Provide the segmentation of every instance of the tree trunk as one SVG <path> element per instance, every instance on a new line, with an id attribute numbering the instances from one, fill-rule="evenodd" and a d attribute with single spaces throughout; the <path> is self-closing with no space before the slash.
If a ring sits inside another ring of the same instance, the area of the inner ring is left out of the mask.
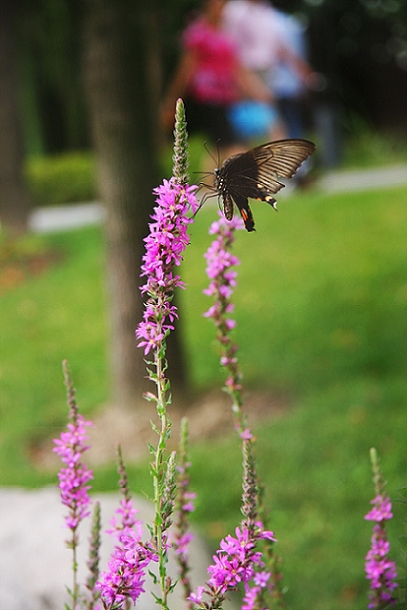
<path id="1" fill-rule="evenodd" d="M 0 223 L 13 234 L 26 233 L 31 203 L 23 175 L 23 163 L 24 155 L 23 136 L 19 108 L 19 99 L 15 45 L 14 26 L 18 8 L 18 4 L 13 0 L 3 0 L 1 8 L 0 25 L 0 80 L 1 84 L 0 105 Z"/>
<path id="2" fill-rule="evenodd" d="M 158 114 L 158 88 L 153 76 L 158 72 L 151 65 L 153 58 L 149 45 L 158 37 L 153 30 L 154 4 L 152 0 L 145 2 L 130 0 L 88 0 L 85 30 L 85 83 L 94 142 L 98 159 L 100 196 L 106 210 L 106 237 L 111 318 L 111 363 L 114 403 L 125 406 L 138 404 L 142 391 L 152 390 L 151 382 L 147 382 L 143 351 L 136 346 L 135 329 L 142 317 L 143 307 L 139 289 L 141 256 L 144 252 L 143 238 L 147 233 L 147 222 L 154 202 L 152 190 L 160 181 L 157 168 Z M 175 334 L 171 351 L 177 360 L 171 370 L 179 376 L 170 375 L 172 386 L 186 382 L 180 346 Z"/>

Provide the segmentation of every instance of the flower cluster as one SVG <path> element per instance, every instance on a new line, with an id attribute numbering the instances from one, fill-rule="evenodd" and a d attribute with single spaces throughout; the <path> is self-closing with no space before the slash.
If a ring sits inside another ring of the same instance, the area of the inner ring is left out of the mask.
<path id="1" fill-rule="evenodd" d="M 239 259 L 235 256 L 231 254 L 230 249 L 234 242 L 234 231 L 243 227 L 241 219 L 236 217 L 228 222 L 220 212 L 220 219 L 212 223 L 208 234 L 216 236 L 204 256 L 207 262 L 206 272 L 210 281 L 209 287 L 202 292 L 208 296 L 213 296 L 215 300 L 214 304 L 204 315 L 213 319 L 218 328 L 225 324 L 227 330 L 231 330 L 235 325 L 235 321 L 225 317 L 225 314 L 233 313 L 233 306 L 230 302 L 230 298 L 236 285 L 236 280 L 237 272 L 231 269 L 232 267 L 240 264 Z"/>
<path id="2" fill-rule="evenodd" d="M 370 589 L 371 589 L 368 608 L 378 610 L 385 606 L 390 605 L 396 601 L 392 594 L 397 585 L 395 580 L 397 576 L 395 563 L 388 558 L 390 547 L 387 537 L 385 525 L 386 521 L 392 518 L 392 507 L 390 499 L 383 494 L 378 494 L 371 502 L 374 506 L 371 510 L 364 518 L 374 522 L 373 533 L 371 540 L 371 547 L 366 556 L 365 570 L 367 577 L 370 581 Z"/>
<path id="3" fill-rule="evenodd" d="M 265 588 L 271 575 L 263 570 L 264 564 L 261 553 L 257 549 L 257 544 L 262 540 L 275 540 L 273 532 L 264 530 L 261 522 L 257 522 L 254 527 L 243 526 L 235 529 L 236 537 L 229 535 L 221 541 L 220 548 L 213 557 L 214 564 L 208 567 L 210 578 L 204 586 L 198 588 L 196 593 L 191 594 L 190 600 L 197 604 L 202 608 L 220 608 L 228 592 L 236 589 L 239 583 L 243 583 L 245 588 L 245 597 L 244 602 L 246 610 L 253 610 L 255 602 L 261 590 Z M 204 593 L 213 601 L 210 607 L 203 600 Z"/>
<path id="4" fill-rule="evenodd" d="M 62 432 L 59 439 L 54 439 L 55 446 L 53 451 L 57 453 L 66 466 L 59 471 L 59 488 L 61 491 L 61 503 L 69 508 L 69 513 L 66 518 L 66 525 L 74 532 L 78 526 L 80 521 L 90 514 L 90 499 L 88 493 L 90 486 L 86 484 L 93 479 L 93 474 L 81 460 L 82 454 L 90 447 L 85 443 L 88 439 L 86 432 L 86 427 L 91 425 L 91 422 L 87 421 L 75 410 L 71 419 L 71 423 L 68 424 L 66 432 Z"/>
<path id="5" fill-rule="evenodd" d="M 145 574 L 147 567 L 152 560 L 155 561 L 156 557 L 152 550 L 143 545 L 137 535 L 133 530 L 129 535 L 121 535 L 121 546 L 117 546 L 114 554 L 108 565 L 108 571 L 102 573 L 101 578 L 96 584 L 95 588 L 100 591 L 101 597 L 105 609 L 117 608 L 121 608 L 129 597 L 135 603 L 144 591 L 143 587 L 145 578 Z"/>
<path id="6" fill-rule="evenodd" d="M 172 322 L 178 317 L 176 307 L 171 305 L 171 300 L 173 292 L 176 287 L 185 288 L 184 284 L 179 275 L 173 275 L 173 267 L 181 264 L 183 258 L 182 254 L 189 243 L 189 237 L 187 233 L 188 224 L 192 222 L 192 218 L 188 217 L 189 212 L 195 213 L 199 206 L 195 194 L 196 186 L 178 185 L 173 178 L 154 189 L 157 204 L 151 217 L 152 221 L 149 225 L 150 230 L 149 235 L 145 238 L 146 250 L 141 268 L 141 276 L 147 276 L 147 281 L 141 288 L 142 292 L 149 295 L 142 321 L 136 331 L 136 336 L 139 340 L 139 347 L 144 347 L 144 353 L 148 354 L 151 349 L 159 350 L 165 338 L 173 328 Z"/>
<path id="7" fill-rule="evenodd" d="M 144 590 L 143 586 L 147 567 L 151 561 L 157 561 L 156 555 L 150 546 L 142 542 L 143 523 L 135 518 L 137 511 L 133 506 L 132 499 L 122 498 L 120 505 L 111 521 L 112 529 L 107 531 L 118 540 L 113 555 L 108 564 L 108 570 L 102 573 L 94 588 L 99 591 L 105 609 L 122 607 L 128 597 L 135 603 Z"/>
<path id="8" fill-rule="evenodd" d="M 107 532 L 109 534 L 120 541 L 122 534 L 128 534 L 134 527 L 137 532 L 138 537 L 141 539 L 142 531 L 142 522 L 136 519 L 137 509 L 133 507 L 133 502 L 131 498 L 122 498 L 119 507 L 116 509 L 115 514 L 111 519 L 110 523 L 111 527 Z"/>
<path id="9" fill-rule="evenodd" d="M 248 585 L 246 585 L 241 610 L 253 610 L 263 606 L 262 605 L 264 590 L 269 587 L 270 576 L 270 572 L 262 571 L 255 574 L 253 578 L 254 585 L 251 587 Z"/>
<path id="10" fill-rule="evenodd" d="M 236 326 L 236 322 L 228 316 L 233 312 L 234 307 L 230 300 L 236 283 L 237 272 L 231 268 L 240 264 L 238 258 L 231 253 L 231 248 L 234 242 L 236 229 L 243 229 L 242 219 L 236 217 L 231 221 L 227 221 L 220 213 L 220 219 L 212 224 L 209 233 L 217 236 L 205 254 L 207 265 L 206 272 L 210 280 L 209 287 L 202 292 L 208 296 L 214 296 L 214 303 L 204 315 L 214 320 L 217 330 L 217 338 L 222 348 L 220 364 L 228 369 L 228 376 L 225 382 L 226 389 L 232 397 L 237 406 L 241 407 L 241 374 L 238 367 L 236 355 L 237 346 L 230 337 L 230 331 Z"/>

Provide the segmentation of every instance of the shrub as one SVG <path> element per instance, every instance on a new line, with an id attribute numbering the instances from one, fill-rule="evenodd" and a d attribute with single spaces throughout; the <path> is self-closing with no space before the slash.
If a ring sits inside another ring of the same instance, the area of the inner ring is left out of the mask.
<path id="1" fill-rule="evenodd" d="M 93 154 L 89 152 L 71 152 L 48 157 L 32 158 L 27 161 L 25 170 L 28 186 L 35 205 L 44 206 L 88 201 L 96 199 L 95 162 Z"/>

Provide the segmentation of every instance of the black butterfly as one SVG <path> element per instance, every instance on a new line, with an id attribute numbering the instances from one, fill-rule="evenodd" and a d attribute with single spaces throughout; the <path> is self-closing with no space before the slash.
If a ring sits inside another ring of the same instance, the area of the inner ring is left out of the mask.
<path id="1" fill-rule="evenodd" d="M 264 144 L 246 152 L 229 157 L 220 168 L 215 169 L 214 187 L 223 200 L 224 214 L 227 220 L 233 219 L 233 201 L 236 205 L 243 219 L 246 228 L 249 232 L 254 230 L 254 220 L 247 200 L 251 198 L 267 202 L 276 210 L 276 201 L 272 195 L 285 186 L 277 179 L 282 178 L 291 178 L 300 166 L 315 150 L 315 146 L 312 142 L 301 139 L 288 139 Z"/>

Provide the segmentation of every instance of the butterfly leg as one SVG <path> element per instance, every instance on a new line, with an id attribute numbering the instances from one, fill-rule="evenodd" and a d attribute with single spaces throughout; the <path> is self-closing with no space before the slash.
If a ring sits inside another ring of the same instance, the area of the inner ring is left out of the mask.
<path id="1" fill-rule="evenodd" d="M 215 190 L 215 192 L 209 192 L 204 193 L 203 197 L 202 197 L 198 208 L 194 213 L 192 218 L 196 219 L 195 218 L 198 213 L 208 199 L 219 195 L 218 194 Z M 197 193 L 201 190 L 202 186 L 210 189 L 213 191 L 213 189 L 211 186 L 204 183 L 200 183 Z"/>

